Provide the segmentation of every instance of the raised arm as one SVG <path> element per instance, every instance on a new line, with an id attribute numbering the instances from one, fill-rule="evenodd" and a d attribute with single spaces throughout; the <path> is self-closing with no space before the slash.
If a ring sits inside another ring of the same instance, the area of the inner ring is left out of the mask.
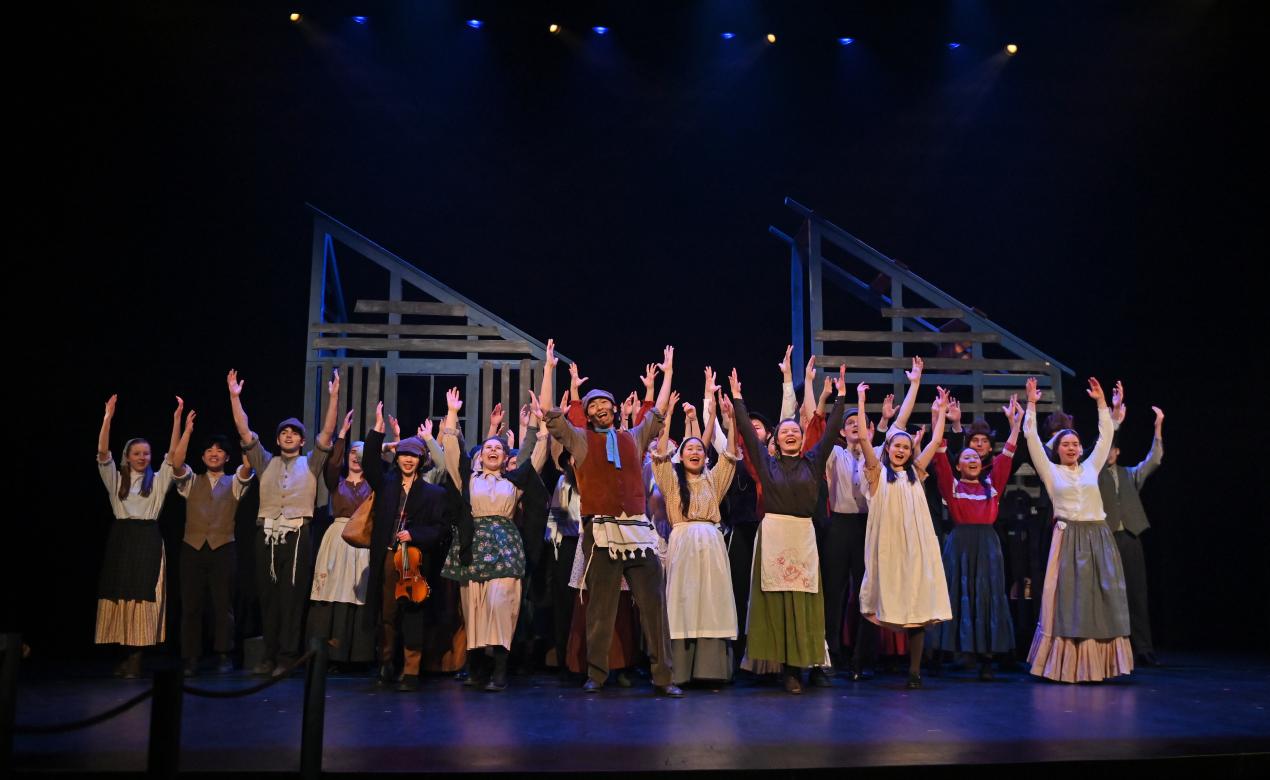
<path id="1" fill-rule="evenodd" d="M 912 362 L 912 369 L 905 374 L 910 384 L 897 415 L 894 424 L 901 429 L 906 428 L 915 405 L 917 395 L 921 380 L 924 364 L 921 357 L 913 357 Z"/>
<path id="2" fill-rule="evenodd" d="M 643 400 L 647 402 L 655 402 L 656 397 L 654 391 L 656 377 L 660 368 L 658 364 L 651 363 L 646 365 L 645 373 L 640 377 L 644 390 L 644 396 Z"/>
<path id="3" fill-rule="evenodd" d="M 112 462 L 113 458 L 109 446 L 109 438 L 112 421 L 117 401 L 117 394 L 111 396 L 106 402 L 102 423 L 99 433 L 97 448 L 97 459 L 99 463 Z"/>
<path id="4" fill-rule="evenodd" d="M 342 471 L 350 444 L 348 437 L 353 419 L 354 411 L 350 409 L 346 414 L 342 422 L 338 436 L 332 446 L 332 450 L 324 466 L 323 480 L 329 492 L 335 492 L 342 478 Z"/>
<path id="5" fill-rule="evenodd" d="M 1090 466 L 1096 471 L 1100 471 L 1105 464 L 1111 447 L 1114 433 L 1114 425 L 1104 392 L 1098 380 L 1090 376 L 1088 383 L 1087 394 L 1097 403 L 1099 437 L 1095 444 L 1090 460 Z"/>
<path id="6" fill-rule="evenodd" d="M 779 420 L 794 418 L 797 410 L 797 401 L 792 382 L 792 353 L 793 345 L 788 345 L 782 360 L 777 364 L 782 376 L 782 398 Z"/>
<path id="7" fill-rule="evenodd" d="M 735 367 L 729 377 L 730 390 L 735 412 L 735 425 L 731 434 L 732 438 L 740 437 L 745 444 L 745 452 L 761 478 L 767 473 L 766 469 L 759 465 L 769 459 L 767 451 L 766 442 L 761 442 L 755 432 L 741 394 L 741 384 Z"/>
<path id="8" fill-rule="evenodd" d="M 1161 465 L 1163 456 L 1162 429 L 1164 414 L 1160 408 L 1153 405 L 1152 409 L 1155 415 L 1154 432 L 1152 447 L 1146 458 L 1136 466 L 1128 469 L 1131 474 L 1136 486 L 1140 489 L 1147 478 Z"/>
<path id="9" fill-rule="evenodd" d="M 502 403 L 498 401 L 491 410 L 489 416 L 489 422 L 485 437 L 487 439 L 500 435 L 503 430 L 503 424 L 505 413 Z"/>
<path id="10" fill-rule="evenodd" d="M 663 362 L 656 366 L 663 373 L 663 378 L 659 393 L 656 400 L 655 407 L 663 416 L 668 412 L 670 394 L 672 389 L 674 347 L 667 344 L 664 348 Z"/>
<path id="11" fill-rule="evenodd" d="M 823 473 L 834 446 L 845 444 L 841 433 L 844 421 L 846 392 L 846 363 L 840 365 L 838 375 L 835 381 L 838 392 L 837 399 L 826 423 L 824 433 L 809 452 L 815 474 Z"/>
<path id="12" fill-rule="evenodd" d="M 1008 405 L 1002 408 L 1010 425 L 1010 429 L 1006 444 L 1016 447 L 1021 427 L 1024 414 L 1023 407 L 1019 404 L 1017 394 L 1012 394 Z"/>
<path id="13" fill-rule="evenodd" d="M 316 443 L 318 449 L 328 451 L 330 450 L 335 430 L 340 418 L 339 412 L 340 406 L 340 388 L 341 382 L 338 369 L 334 369 L 332 378 L 328 383 L 328 401 L 326 410 L 324 415 L 322 427 L 317 436 Z"/>
<path id="14" fill-rule="evenodd" d="M 698 417 L 696 408 L 691 404 L 687 402 L 683 402 L 681 408 L 685 417 L 685 425 L 684 440 L 691 437 L 702 438 L 702 427 L 701 422 Z M 677 395 L 676 393 L 672 393 L 671 410 L 677 403 L 673 400 Z"/>
<path id="15" fill-rule="evenodd" d="M 442 426 L 442 444 L 444 451 L 445 468 L 453 484 L 457 490 L 462 491 L 464 483 L 460 477 L 460 452 L 461 448 L 457 434 L 459 413 L 463 405 L 460 392 L 456 386 L 447 391 L 447 415 Z"/>
<path id="16" fill-rule="evenodd" d="M 539 397 L 544 404 L 550 404 L 554 397 L 554 382 L 558 359 L 555 355 L 555 346 L 554 339 L 548 339 L 545 351 L 541 383 L 539 389 Z M 567 391 L 561 402 L 561 409 L 567 408 L 569 394 Z M 576 377 L 576 364 L 572 364 L 569 369 L 571 378 Z M 576 394 L 577 388 L 571 387 L 572 391 Z"/>
<path id="17" fill-rule="evenodd" d="M 1053 465 L 1039 436 L 1036 405 L 1041 397 L 1035 377 L 1029 377 L 1026 382 L 1025 396 L 1027 401 L 1026 414 L 1023 423 L 1023 432 L 1027 445 L 1030 461 L 1039 478 L 1049 492 L 1053 493 Z"/>
<path id="18" fill-rule="evenodd" d="M 869 485 L 869 491 L 871 495 L 876 488 L 880 472 L 880 463 L 871 443 L 865 440 L 862 447 L 862 453 L 865 461 L 864 472 Z M 869 384 L 861 383 L 857 386 L 857 430 L 863 432 L 868 430 L 868 418 L 866 408 L 866 400 L 867 392 L 870 388 Z"/>
<path id="19" fill-rule="evenodd" d="M 174 477 L 179 479 L 185 476 L 188 470 L 186 466 L 186 458 L 197 412 L 190 410 L 186 415 L 186 421 L 184 431 L 180 433 L 170 447 L 167 457 Z M 180 421 L 180 414 L 184 403 L 178 396 L 178 405 L 174 417 L 174 429 L 172 433 L 176 434 Z"/>
<path id="20" fill-rule="evenodd" d="M 658 443 L 654 453 L 661 457 L 668 457 L 670 454 L 668 445 L 669 443 L 669 434 L 676 403 L 678 399 L 678 394 L 672 391 L 670 404 L 658 439 Z"/>
<path id="21" fill-rule="evenodd" d="M 250 429 L 247 415 L 241 401 L 241 393 L 245 385 L 245 380 L 239 380 L 236 370 L 231 368 L 227 376 L 227 384 L 234 423 L 242 445 L 247 447 L 256 436 Z"/>
<path id="22" fill-rule="evenodd" d="M 933 424 L 931 438 L 918 456 L 915 464 L 918 469 L 925 471 L 931 460 L 935 456 L 943 441 L 946 413 L 949 402 L 949 392 L 940 386 L 937 390 L 937 397 L 932 406 Z"/>
<path id="23" fill-rule="evenodd" d="M 817 398 L 815 390 L 816 369 L 815 365 L 816 357 L 813 353 L 809 359 L 804 371 L 803 400 L 799 416 L 800 424 L 805 428 L 817 409 Z"/>
<path id="24" fill-rule="evenodd" d="M 379 402 L 376 408 L 376 419 L 374 427 L 366 433 L 362 462 L 363 476 L 373 491 L 379 492 L 383 486 L 385 470 L 385 463 L 381 453 L 385 431 L 383 412 L 383 403 Z M 394 507 L 386 511 L 396 511 Z"/>
<path id="25" fill-rule="evenodd" d="M 702 430 L 702 440 L 707 451 L 715 441 L 718 416 L 714 399 L 719 390 L 716 381 L 716 374 L 710 366 L 706 366 L 704 371 L 705 377 L 705 385 L 702 408 L 703 417 Z"/>

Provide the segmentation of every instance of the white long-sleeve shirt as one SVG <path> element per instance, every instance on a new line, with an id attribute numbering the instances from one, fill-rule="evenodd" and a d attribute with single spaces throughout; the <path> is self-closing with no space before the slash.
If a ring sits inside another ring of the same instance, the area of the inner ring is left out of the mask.
<path id="1" fill-rule="evenodd" d="M 1070 466 L 1057 465 L 1051 462 L 1038 435 L 1035 409 L 1030 405 L 1023 426 L 1032 465 L 1051 497 L 1055 517 L 1070 522 L 1085 522 L 1104 521 L 1106 516 L 1098 483 L 1098 476 L 1106 462 L 1111 446 L 1114 429 L 1109 409 L 1105 405 L 1098 409 L 1098 439 L 1090 456 L 1083 462 Z"/>

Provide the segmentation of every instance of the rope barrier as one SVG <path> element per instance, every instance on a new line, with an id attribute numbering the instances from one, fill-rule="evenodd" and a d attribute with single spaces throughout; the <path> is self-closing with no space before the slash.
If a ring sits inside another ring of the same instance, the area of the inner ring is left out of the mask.
<path id="1" fill-rule="evenodd" d="M 189 685 L 182 685 L 183 692 L 191 695 L 208 698 L 220 698 L 224 699 L 241 697 L 260 692 L 285 679 L 296 669 L 310 661 L 316 654 L 310 650 L 270 679 L 248 688 L 236 691 L 220 691 L 194 687 Z"/>
<path id="2" fill-rule="evenodd" d="M 37 726 L 21 725 L 14 725 L 14 733 L 38 735 L 62 733 L 89 727 L 113 718 L 125 712 L 153 695 L 155 689 L 152 687 L 129 700 L 101 714 L 77 721 L 63 724 L 41 725 Z"/>

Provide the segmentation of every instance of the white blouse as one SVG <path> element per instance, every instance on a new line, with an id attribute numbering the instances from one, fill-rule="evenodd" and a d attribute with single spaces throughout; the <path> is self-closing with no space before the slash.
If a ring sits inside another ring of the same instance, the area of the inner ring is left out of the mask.
<path id="1" fill-rule="evenodd" d="M 141 496 L 143 474 L 130 470 L 131 486 L 127 499 L 120 500 L 118 493 L 120 475 L 114 460 L 98 461 L 99 472 L 107 491 L 114 517 L 118 519 L 134 518 L 151 520 L 158 518 L 166 495 L 174 479 L 174 474 L 166 456 L 156 471 L 149 496 Z M 187 479 L 192 472 L 186 466 L 181 479 Z"/>
<path id="2" fill-rule="evenodd" d="M 1055 517 L 1071 522 L 1091 522 L 1104 521 L 1106 516 L 1098 483 L 1098 476 L 1108 457 L 1114 430 L 1109 408 L 1103 406 L 1098 409 L 1098 439 L 1089 458 L 1072 466 L 1057 465 L 1051 462 L 1038 435 L 1035 410 L 1030 407 L 1023 426 L 1032 464 L 1048 492 L 1054 508 Z"/>

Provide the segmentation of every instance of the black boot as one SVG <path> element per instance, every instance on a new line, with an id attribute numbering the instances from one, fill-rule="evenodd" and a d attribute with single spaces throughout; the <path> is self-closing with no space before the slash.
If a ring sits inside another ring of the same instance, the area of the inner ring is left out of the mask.
<path id="1" fill-rule="evenodd" d="M 787 692 L 793 694 L 802 694 L 801 669 L 794 666 L 784 665 L 783 669 L 784 679 L 784 687 Z"/>
<path id="2" fill-rule="evenodd" d="M 489 681 L 484 690 L 490 692 L 501 692 L 507 688 L 507 668 L 509 655 L 507 649 L 496 645 L 492 649 L 493 655 L 491 663 L 492 668 Z"/>
<path id="3" fill-rule="evenodd" d="M 469 651 L 468 658 L 469 676 L 465 684 L 482 690 L 490 681 L 492 669 L 492 661 L 487 654 L 484 647 Z"/>

